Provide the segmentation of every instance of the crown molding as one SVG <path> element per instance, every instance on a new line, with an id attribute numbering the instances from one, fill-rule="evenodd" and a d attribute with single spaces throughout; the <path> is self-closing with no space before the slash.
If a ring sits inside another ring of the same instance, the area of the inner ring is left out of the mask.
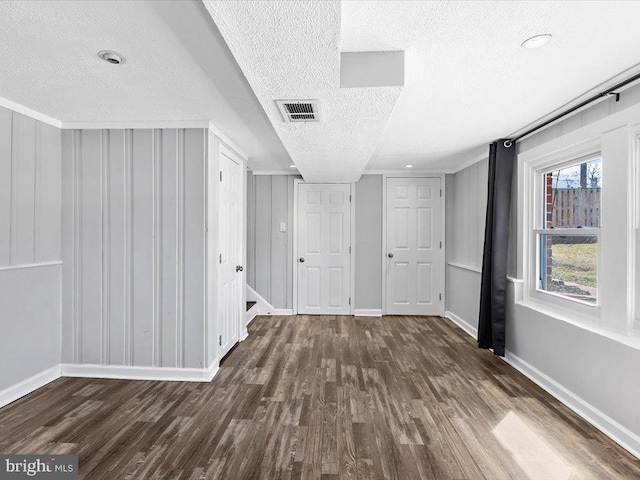
<path id="1" fill-rule="evenodd" d="M 152 121 L 64 121 L 61 128 L 65 130 L 73 129 L 92 130 L 121 129 L 187 129 L 191 128 L 196 129 L 209 129 L 209 121 L 199 120 L 169 121 Z"/>
<path id="2" fill-rule="evenodd" d="M 390 175 L 413 176 L 436 175 L 455 173 L 454 169 L 420 169 L 414 168 L 408 169 L 389 169 L 367 170 L 363 171 L 362 175 Z"/>
<path id="3" fill-rule="evenodd" d="M 62 122 L 59 120 L 49 116 L 25 106 L 2 97 L 0 97 L 0 107 L 6 108 L 15 112 L 29 117 L 57 128 L 62 128 Z"/>
<path id="4" fill-rule="evenodd" d="M 234 142 L 212 122 L 209 120 L 207 128 L 216 135 L 219 139 L 221 141 L 236 152 L 240 156 L 246 161 L 249 161 L 250 158 L 248 154 L 243 150 Z"/>

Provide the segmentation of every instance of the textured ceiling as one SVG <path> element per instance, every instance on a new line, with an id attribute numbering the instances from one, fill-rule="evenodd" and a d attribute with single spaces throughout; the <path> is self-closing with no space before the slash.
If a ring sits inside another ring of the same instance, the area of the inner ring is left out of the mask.
<path id="1" fill-rule="evenodd" d="M 0 96 L 64 122 L 98 122 L 211 120 L 250 155 L 255 170 L 283 170 L 293 159 L 306 179 L 314 181 L 353 180 L 364 170 L 398 169 L 411 162 L 418 169 L 454 170 L 486 150 L 488 142 L 513 133 L 640 62 L 640 30 L 633 19 L 640 18 L 640 2 L 409 1 L 308 2 L 190 1 L 126 2 L 0 1 Z M 339 89 L 340 51 L 392 51 L 405 50 L 405 87 Z M 304 124 L 284 124 L 273 100 L 291 98 L 320 100 L 323 122 Z M 542 49 L 528 50 L 519 47 L 523 40 L 537 33 L 551 33 L 554 39 Z M 99 60 L 95 54 L 104 48 L 119 51 L 128 61 L 117 68 Z"/>
<path id="2" fill-rule="evenodd" d="M 490 141 L 509 135 L 640 62 L 640 29 L 634 19 L 640 18 L 640 2 L 596 2 L 452 1 L 410 2 L 342 1 L 342 24 L 340 48 L 345 51 L 382 50 L 405 50 L 405 85 L 368 168 L 373 169 L 394 169 L 411 162 L 418 168 L 454 169 L 480 153 L 485 152 Z M 540 49 L 529 50 L 519 47 L 526 38 L 543 33 L 553 34 L 552 42 Z"/>
<path id="3" fill-rule="evenodd" d="M 164 122 L 194 120 L 210 120 L 248 154 L 253 169 L 284 169 L 291 160 L 212 20 L 200 1 L 124 2 L 1 1 L 0 6 L 0 96 L 64 122 L 122 122 L 133 121 Z M 126 62 L 118 66 L 110 65 L 96 57 L 97 52 L 104 49 L 116 50 L 125 56 Z"/>
<path id="4" fill-rule="evenodd" d="M 359 179 L 375 148 L 403 87 L 384 87 L 339 89 L 341 6 L 339 2 L 303 1 L 242 2 L 205 0 L 204 4 L 216 23 L 283 143 L 305 180 L 313 182 L 338 181 L 353 181 Z M 320 99 L 321 123 L 287 123 L 283 121 L 274 101 L 281 99 Z"/>

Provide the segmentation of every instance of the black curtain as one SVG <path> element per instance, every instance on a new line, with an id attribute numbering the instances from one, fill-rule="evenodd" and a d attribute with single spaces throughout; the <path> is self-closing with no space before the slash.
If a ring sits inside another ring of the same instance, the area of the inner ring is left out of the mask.
<path id="1" fill-rule="evenodd" d="M 504 356 L 505 350 L 505 314 L 509 228 L 511 194 L 512 176 L 516 157 L 514 144 L 501 140 L 490 144 L 488 183 L 488 197 L 486 218 L 479 319 L 478 326 L 478 348 L 492 349 L 495 355 Z"/>

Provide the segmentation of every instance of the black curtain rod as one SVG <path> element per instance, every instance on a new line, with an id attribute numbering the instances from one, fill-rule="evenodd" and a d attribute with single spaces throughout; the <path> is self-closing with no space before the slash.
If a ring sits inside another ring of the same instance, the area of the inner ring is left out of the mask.
<path id="1" fill-rule="evenodd" d="M 612 95 L 616 95 L 616 101 L 619 101 L 620 93 L 616 92 L 615 91 L 635 81 L 640 79 L 640 73 L 639 73 L 631 77 L 598 94 L 597 94 L 559 114 L 537 126 L 530 129 L 514 138 L 505 140 L 505 147 L 507 143 L 512 144 L 538 130 L 543 128 L 552 123 L 601 98 L 607 96 Z"/>

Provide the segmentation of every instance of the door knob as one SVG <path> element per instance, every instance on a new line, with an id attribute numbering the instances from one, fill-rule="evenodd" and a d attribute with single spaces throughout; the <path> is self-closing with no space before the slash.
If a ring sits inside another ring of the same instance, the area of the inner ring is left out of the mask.
<path id="1" fill-rule="evenodd" d="M 236 268 L 236 272 L 242 272 L 243 270 L 243 266 L 239 265 L 237 265 Z"/>
<path id="2" fill-rule="evenodd" d="M 300 257 L 299 260 L 299 262 L 303 263 L 305 262 L 305 258 L 304 257 Z"/>
<path id="3" fill-rule="evenodd" d="M 388 257 L 391 258 L 395 257 L 394 256 L 394 254 L 392 253 L 388 253 Z"/>

